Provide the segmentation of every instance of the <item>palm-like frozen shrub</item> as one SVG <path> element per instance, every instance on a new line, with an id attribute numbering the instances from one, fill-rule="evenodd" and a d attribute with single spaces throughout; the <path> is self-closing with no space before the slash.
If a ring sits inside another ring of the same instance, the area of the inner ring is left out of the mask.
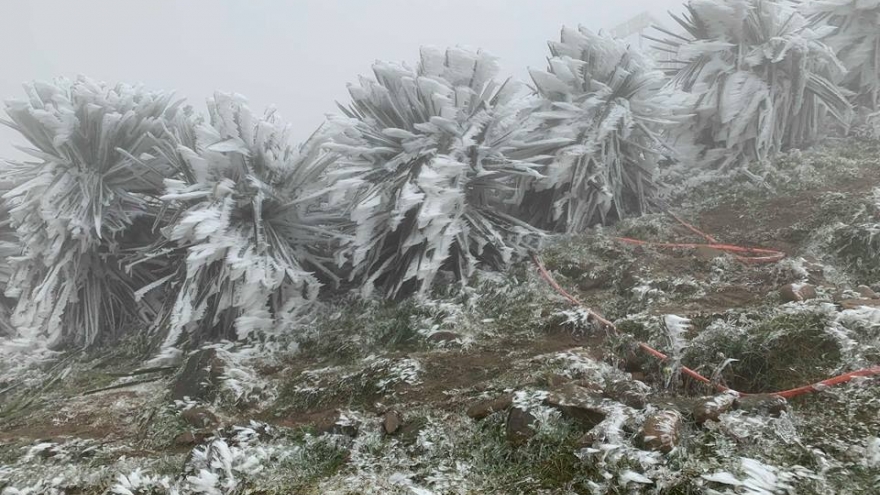
<path id="1" fill-rule="evenodd" d="M 880 100 L 880 0 L 814 0 L 804 4 L 803 11 L 816 25 L 829 25 L 837 28 L 823 40 L 835 51 L 843 65 L 848 69 L 841 83 L 855 93 L 857 102 L 873 110 L 879 110 Z"/>
<path id="2" fill-rule="evenodd" d="M 533 249 L 543 234 L 515 216 L 525 190 L 519 178 L 539 178 L 543 151 L 554 144 L 539 140 L 526 142 L 528 116 L 521 98 L 522 88 L 510 81 L 500 85 L 493 80 L 498 70 L 497 60 L 486 52 L 458 49 L 440 50 L 423 47 L 418 67 L 379 62 L 374 65 L 375 80 L 361 78 L 359 84 L 349 86 L 353 104 L 342 109 L 346 116 L 333 119 L 338 129 L 330 147 L 340 155 L 341 184 L 357 188 L 350 214 L 357 226 L 354 242 L 345 250 L 355 279 L 360 281 L 366 295 L 378 286 L 385 295 L 395 297 L 429 289 L 439 269 L 447 269 L 464 282 L 479 264 L 495 269 Z"/>
<path id="3" fill-rule="evenodd" d="M 560 41 L 549 43 L 551 54 L 548 70 L 530 70 L 539 97 L 539 105 L 533 116 L 541 121 L 538 133 L 565 139 L 570 143 L 560 148 L 546 178 L 537 183 L 528 205 L 535 215 L 534 222 L 553 230 L 580 232 L 592 225 L 646 211 L 655 189 L 654 178 L 659 161 L 670 152 L 662 143 L 663 131 L 684 117 L 682 96 L 672 90 L 664 91 L 665 77 L 648 56 L 623 41 L 604 35 L 597 35 L 582 27 L 578 29 L 563 28 Z"/>
<path id="4" fill-rule="evenodd" d="M 8 211 L 5 205 L 0 201 L 0 337 L 5 336 L 10 336 L 15 333 L 11 323 L 11 316 L 14 301 L 5 297 L 4 294 L 13 271 L 11 262 L 13 258 L 19 255 L 21 250 L 18 240 L 12 227 Z M 5 190 L 0 183 L 0 197 Z"/>
<path id="5" fill-rule="evenodd" d="M 812 29 L 806 18 L 785 3 L 769 0 L 690 0 L 682 17 L 673 16 L 685 31 L 684 35 L 668 32 L 657 48 L 673 53 L 670 70 L 675 86 L 694 95 L 696 117 L 692 131 L 694 140 L 702 149 L 699 158 L 703 164 L 717 170 L 727 170 L 746 165 L 750 161 L 766 161 L 783 149 L 801 147 L 814 142 L 819 136 L 826 112 L 842 123 L 848 123 L 851 109 L 844 92 L 833 82 L 844 69 L 832 51 L 821 41 L 831 27 Z"/>
<path id="6" fill-rule="evenodd" d="M 151 282 L 154 276 L 145 270 L 126 271 L 120 262 L 126 250 L 148 244 L 165 176 L 170 170 L 161 158 L 151 153 L 163 137 L 166 122 L 181 110 L 170 94 L 155 93 L 124 85 L 110 86 L 83 78 L 74 81 L 59 79 L 52 83 L 35 83 L 26 86 L 28 99 L 7 102 L 8 125 L 23 135 L 32 147 L 21 149 L 33 157 L 33 161 L 7 162 L 0 178 L 13 186 L 2 196 L 23 250 L 13 261 L 6 295 L 18 300 L 12 320 L 22 338 L 44 338 L 49 345 L 90 345 L 99 337 L 114 334 L 128 323 L 151 315 L 140 313 L 133 294 L 137 288 Z"/>
<path id="7" fill-rule="evenodd" d="M 197 122 L 191 131 L 188 125 L 178 126 L 177 142 L 162 152 L 175 166 L 180 178 L 168 179 L 163 197 L 172 212 L 162 238 L 154 248 L 154 254 L 134 263 L 138 265 L 153 257 L 170 259 L 176 270 L 138 292 L 139 296 L 161 288 L 168 296 L 157 326 L 167 333 L 161 357 L 174 357 L 177 345 L 188 337 L 192 340 L 244 337 L 255 331 L 267 332 L 285 324 L 316 298 L 321 284 L 312 272 L 333 264 L 331 257 L 339 228 L 331 226 L 339 220 L 322 201 L 322 175 L 332 156 L 320 150 L 320 135 L 298 148 L 289 144 L 287 127 L 273 110 L 260 117 L 254 115 L 241 96 L 218 93 L 208 102 L 209 122 Z"/>

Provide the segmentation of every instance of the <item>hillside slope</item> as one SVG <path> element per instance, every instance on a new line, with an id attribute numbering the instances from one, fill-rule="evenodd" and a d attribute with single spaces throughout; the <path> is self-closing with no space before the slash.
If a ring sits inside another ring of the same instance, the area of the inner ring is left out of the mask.
<path id="1" fill-rule="evenodd" d="M 740 391 L 765 393 L 811 383 L 836 374 L 880 364 L 880 239 L 880 148 L 875 142 L 836 141 L 807 153 L 791 153 L 761 173 L 767 180 L 762 186 L 736 178 L 699 187 L 683 199 L 669 198 L 672 211 L 726 243 L 783 250 L 788 256 L 778 263 L 750 265 L 714 249 L 665 249 L 629 246 L 613 239 L 621 236 L 659 242 L 703 242 L 669 216 L 659 213 L 554 242 L 540 255 L 561 286 L 617 325 L 622 336 L 593 327 L 583 308 L 572 307 L 542 280 L 527 263 L 503 274 L 483 273 L 468 288 L 445 287 L 428 300 L 387 303 L 342 299 L 324 307 L 293 336 L 248 344 L 223 343 L 196 351 L 181 368 L 140 369 L 146 344 L 133 337 L 109 350 L 49 357 L 38 363 L 10 354 L 0 366 L 0 491 L 5 495 L 32 493 L 253 493 L 257 494 L 608 493 L 865 493 L 880 491 L 880 381 L 868 378 L 785 402 L 768 396 L 733 399 L 677 374 L 683 364 Z M 634 341 L 646 341 L 674 358 L 663 364 L 637 351 Z"/>

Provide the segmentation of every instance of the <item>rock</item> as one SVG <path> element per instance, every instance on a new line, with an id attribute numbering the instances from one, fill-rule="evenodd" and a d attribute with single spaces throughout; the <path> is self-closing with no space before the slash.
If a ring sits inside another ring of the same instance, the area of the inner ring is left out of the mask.
<path id="1" fill-rule="evenodd" d="M 515 446 L 521 445 L 527 442 L 531 437 L 535 435 L 535 430 L 530 426 L 535 422 L 536 418 L 529 412 L 516 407 L 509 410 L 506 425 L 506 436 L 509 442 Z"/>
<path id="2" fill-rule="evenodd" d="M 546 400 L 547 404 L 557 409 L 565 416 L 577 421 L 587 428 L 591 428 L 597 425 L 605 419 L 606 414 L 601 407 L 601 396 L 594 391 L 574 384 L 567 384 L 560 389 L 549 394 Z"/>
<path id="3" fill-rule="evenodd" d="M 205 428 L 216 424 L 218 421 L 217 417 L 210 411 L 202 407 L 193 407 L 182 412 L 181 417 L 187 424 L 196 428 Z"/>
<path id="4" fill-rule="evenodd" d="M 54 457 L 58 454 L 58 445 L 53 447 L 47 448 L 39 450 L 37 453 L 38 456 L 44 459 L 48 459 Z"/>
<path id="5" fill-rule="evenodd" d="M 187 431 L 178 435 L 174 440 L 174 444 L 180 446 L 190 446 L 197 445 L 202 443 L 208 438 L 209 434 L 204 432 L 199 432 Z"/>
<path id="6" fill-rule="evenodd" d="M 785 302 L 799 302 L 817 298 L 818 294 L 813 286 L 809 284 L 787 284 L 779 289 L 779 292 Z"/>
<path id="7" fill-rule="evenodd" d="M 769 414 L 776 416 L 780 415 L 784 411 L 788 409 L 788 403 L 786 399 L 777 395 L 769 394 L 751 394 L 740 397 L 737 401 L 737 407 L 742 410 L 750 413 Z"/>
<path id="8" fill-rule="evenodd" d="M 587 390 L 593 393 L 598 396 L 602 395 L 604 391 L 603 386 L 588 380 L 581 379 L 579 380 L 575 380 L 571 382 L 572 384 Z"/>
<path id="9" fill-rule="evenodd" d="M 431 334 L 427 337 L 427 341 L 431 343 L 438 344 L 446 344 L 461 343 L 461 336 L 455 332 L 447 331 L 439 331 Z"/>
<path id="10" fill-rule="evenodd" d="M 648 376 L 646 373 L 639 371 L 634 371 L 630 373 L 631 377 L 632 380 L 636 381 L 643 382 L 643 383 L 648 381 Z"/>
<path id="11" fill-rule="evenodd" d="M 647 398 L 651 392 L 651 388 L 643 382 L 635 380 L 619 380 L 608 385 L 604 392 L 604 396 L 608 398 L 622 403 L 630 407 L 640 409 L 645 407 L 648 402 Z"/>
<path id="12" fill-rule="evenodd" d="M 540 383 L 548 388 L 552 389 L 559 388 L 571 381 L 571 379 L 562 375 L 554 373 L 552 373 L 545 376 L 541 379 Z"/>
<path id="13" fill-rule="evenodd" d="M 513 394 L 504 394 L 493 399 L 481 401 L 473 405 L 468 409 L 467 414 L 470 418 L 477 420 L 481 420 L 496 412 L 505 410 L 511 407 L 513 402 Z"/>
<path id="14" fill-rule="evenodd" d="M 861 285 L 856 288 L 856 292 L 858 292 L 863 298 L 868 299 L 876 299 L 880 298 L 876 292 L 868 286 L 864 285 Z"/>
<path id="15" fill-rule="evenodd" d="M 398 412 L 394 410 L 388 410 L 383 416 L 383 431 L 388 435 L 394 435 L 399 431 L 403 423 L 402 415 Z"/>
<path id="16" fill-rule="evenodd" d="M 836 302 L 842 309 L 855 309 L 866 306 L 871 307 L 880 307 L 880 298 L 876 299 L 843 299 Z"/>
<path id="17" fill-rule="evenodd" d="M 724 393 L 702 401 L 692 409 L 692 414 L 695 420 L 698 424 L 702 424 L 708 421 L 718 421 L 720 415 L 734 408 L 738 397 L 736 393 Z"/>
<path id="18" fill-rule="evenodd" d="M 358 432 L 358 425 L 353 422 L 344 416 L 339 410 L 329 412 L 317 421 L 315 425 L 315 429 L 319 435 L 331 434 L 348 436 L 353 438 L 357 436 Z"/>
<path id="19" fill-rule="evenodd" d="M 586 448 L 592 446 L 596 442 L 597 438 L 596 433 L 589 431 L 580 437 L 576 442 L 577 447 L 582 448 Z"/>
<path id="20" fill-rule="evenodd" d="M 677 411 L 671 410 L 665 410 L 649 416 L 643 424 L 642 433 L 642 441 L 647 448 L 665 453 L 669 452 L 678 444 L 680 440 L 682 421 L 681 415 Z"/>
<path id="21" fill-rule="evenodd" d="M 183 400 L 187 397 L 194 400 L 201 400 L 205 402 L 211 402 L 216 398 L 220 379 L 225 370 L 225 366 L 214 349 L 201 349 L 188 357 L 182 369 L 177 375 L 172 383 L 171 392 L 171 400 Z"/>
<path id="22" fill-rule="evenodd" d="M 585 275 L 577 278 L 576 283 L 579 289 L 584 292 L 596 289 L 603 289 L 611 286 L 612 280 L 608 274 L 603 273 L 593 277 Z"/>
<path id="23" fill-rule="evenodd" d="M 425 429 L 427 422 L 417 418 L 403 423 L 402 424 L 394 436 L 404 445 L 413 445 L 418 444 L 420 433 Z"/>

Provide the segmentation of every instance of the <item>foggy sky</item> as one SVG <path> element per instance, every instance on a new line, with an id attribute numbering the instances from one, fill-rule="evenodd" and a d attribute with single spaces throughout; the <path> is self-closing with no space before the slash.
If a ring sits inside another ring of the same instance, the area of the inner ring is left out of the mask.
<path id="1" fill-rule="evenodd" d="M 667 9 L 680 10 L 682 0 L 305 0 L 290 1 L 228 0 L 25 0 L 0 0 L 0 99 L 22 98 L 21 82 L 81 74 L 107 82 L 143 83 L 149 89 L 174 90 L 198 110 L 204 111 L 204 100 L 216 90 L 236 92 L 247 96 L 253 109 L 259 112 L 272 103 L 292 126 L 295 140 L 305 139 L 323 120 L 325 114 L 335 110 L 334 101 L 348 102 L 346 83 L 355 81 L 359 74 L 370 74 L 370 66 L 376 59 L 416 64 L 420 45 L 481 47 L 500 57 L 504 72 L 525 79 L 527 67 L 544 68 L 548 52 L 546 40 L 557 39 L 562 25 L 583 25 L 594 30 L 609 29 L 646 9 L 665 22 Z M 20 156 L 10 145 L 26 143 L 10 129 L 0 125 L 0 159 Z"/>

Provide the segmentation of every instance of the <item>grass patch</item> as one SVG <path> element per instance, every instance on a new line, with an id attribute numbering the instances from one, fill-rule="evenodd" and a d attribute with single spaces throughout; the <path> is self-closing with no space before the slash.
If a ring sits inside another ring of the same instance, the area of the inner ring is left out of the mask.
<path id="1" fill-rule="evenodd" d="M 376 401 L 394 393 L 398 387 L 413 383 L 420 371 L 420 363 L 410 359 L 395 359 L 380 358 L 365 360 L 352 367 L 331 368 L 312 373 L 304 373 L 291 377 L 281 386 L 279 395 L 271 410 L 277 414 L 295 414 L 329 408 L 364 408 L 371 409 Z"/>
<path id="2" fill-rule="evenodd" d="M 283 495 L 305 493 L 310 493 L 320 481 L 334 476 L 347 464 L 349 451 L 338 443 L 327 439 L 307 439 L 300 435 L 300 439 L 292 438 L 288 440 L 299 446 L 292 455 L 286 456 L 275 465 L 271 466 L 271 476 L 266 476 L 252 493 L 263 495 Z"/>
<path id="3" fill-rule="evenodd" d="M 847 270 L 859 284 L 870 284 L 876 282 L 880 272 L 880 223 L 867 223 L 856 225 L 845 225 L 834 231 L 831 246 L 836 256 L 844 263 Z"/>
<path id="4" fill-rule="evenodd" d="M 519 493 L 532 493 L 538 490 L 566 489 L 575 493 L 590 493 L 586 483 L 591 480 L 601 481 L 597 468 L 581 461 L 575 454 L 579 449 L 578 441 L 586 431 L 574 422 L 562 419 L 556 422 L 550 430 L 537 435 L 520 447 L 513 447 L 505 438 L 505 423 L 503 415 L 496 415 L 483 421 L 475 436 L 462 443 L 460 453 L 486 481 L 485 493 L 512 493 L 512 489 Z"/>
<path id="5" fill-rule="evenodd" d="M 683 363 L 690 367 L 710 371 L 729 358 L 738 360 L 725 368 L 721 375 L 728 386 L 744 392 L 767 392 L 781 390 L 817 381 L 839 364 L 841 353 L 836 341 L 825 331 L 826 318 L 823 314 L 806 312 L 802 313 L 777 315 L 754 324 L 743 330 L 727 325 L 711 328 L 699 336 L 685 352 Z"/>
<path id="6" fill-rule="evenodd" d="M 160 450 L 173 448 L 177 436 L 191 429 L 176 410 L 170 405 L 162 404 L 145 409 L 137 419 L 140 426 L 141 444 L 146 448 Z"/>
<path id="7" fill-rule="evenodd" d="M 423 342 L 419 333 L 421 321 L 432 316 L 430 312 L 412 299 L 399 302 L 348 300 L 342 301 L 320 314 L 312 330 L 300 339 L 301 357 L 327 359 L 334 364 L 347 364 L 378 351 L 399 350 L 418 350 Z"/>

